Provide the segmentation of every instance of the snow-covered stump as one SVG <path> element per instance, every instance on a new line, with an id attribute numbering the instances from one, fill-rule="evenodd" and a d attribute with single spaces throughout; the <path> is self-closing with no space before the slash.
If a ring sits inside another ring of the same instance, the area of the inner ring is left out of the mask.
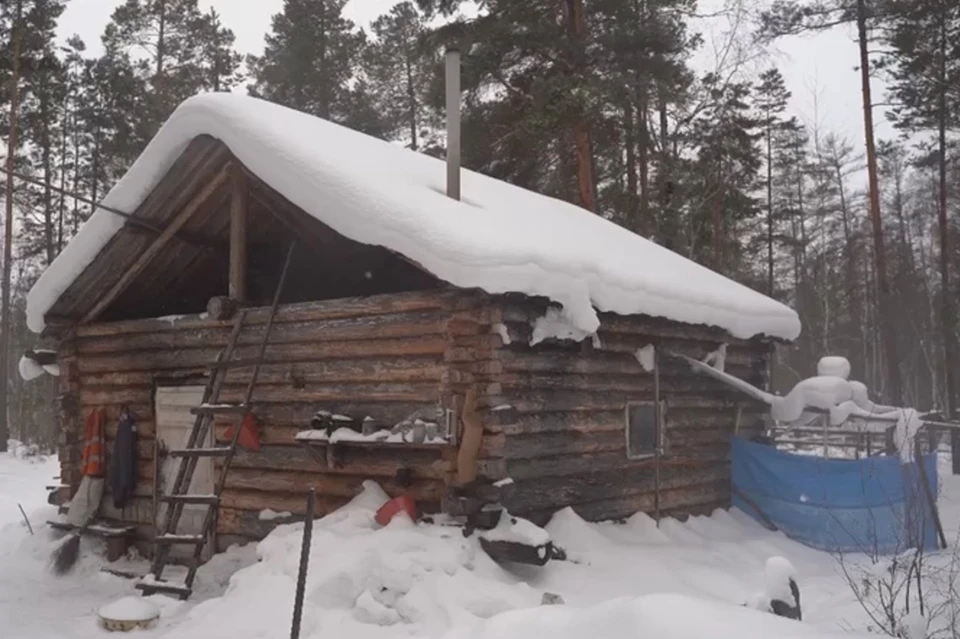
<path id="1" fill-rule="evenodd" d="M 783 557 L 775 556 L 768 559 L 765 565 L 765 588 L 763 592 L 756 595 L 747 605 L 758 610 L 771 613 L 778 616 L 796 620 L 802 620 L 802 614 L 799 588 L 796 581 L 796 571 L 791 562 Z"/>
<path id="2" fill-rule="evenodd" d="M 119 631 L 126 632 L 138 629 L 149 629 L 159 617 L 160 612 L 158 607 L 151 602 L 140 597 L 129 596 L 102 607 L 98 612 L 101 625 L 108 631 Z"/>
<path id="3" fill-rule="evenodd" d="M 792 619 L 801 620 L 802 616 L 799 588 L 795 579 L 796 571 L 791 562 L 784 557 L 770 557 L 766 562 L 765 571 L 766 593 L 768 597 L 771 610 L 775 615 Z"/>

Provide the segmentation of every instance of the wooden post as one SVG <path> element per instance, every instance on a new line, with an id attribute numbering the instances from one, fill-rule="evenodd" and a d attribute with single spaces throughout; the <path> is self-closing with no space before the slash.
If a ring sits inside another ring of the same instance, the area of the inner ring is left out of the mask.
<path id="1" fill-rule="evenodd" d="M 241 303 L 247 301 L 247 226 L 248 220 L 249 186 L 246 174 L 241 166 L 233 163 L 231 170 L 230 243 L 229 297 Z"/>
<path id="2" fill-rule="evenodd" d="M 312 529 L 315 512 L 316 495 L 315 489 L 311 488 L 308 495 L 300 560 L 291 633 L 291 639 L 299 639 L 306 579 L 312 536 Z"/>

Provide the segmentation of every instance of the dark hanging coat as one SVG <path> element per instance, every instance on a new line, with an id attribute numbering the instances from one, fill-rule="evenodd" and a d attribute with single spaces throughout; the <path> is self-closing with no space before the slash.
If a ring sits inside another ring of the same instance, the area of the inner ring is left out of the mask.
<path id="1" fill-rule="evenodd" d="M 137 474 L 137 433 L 135 421 L 129 415 L 125 414 L 121 416 L 116 439 L 110 465 L 109 482 L 113 503 L 116 508 L 124 508 L 129 499 L 133 494 L 136 486 Z"/>

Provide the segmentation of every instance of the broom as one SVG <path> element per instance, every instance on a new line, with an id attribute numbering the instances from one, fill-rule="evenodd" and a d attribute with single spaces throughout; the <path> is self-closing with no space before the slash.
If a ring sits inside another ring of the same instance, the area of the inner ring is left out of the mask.
<path id="1" fill-rule="evenodd" d="M 81 536 L 86 530 L 94 519 L 95 513 L 89 515 L 80 528 L 70 532 L 64 540 L 54 550 L 51 557 L 51 568 L 54 574 L 58 576 L 63 576 L 72 571 L 79 557 L 79 553 L 81 540 Z"/>

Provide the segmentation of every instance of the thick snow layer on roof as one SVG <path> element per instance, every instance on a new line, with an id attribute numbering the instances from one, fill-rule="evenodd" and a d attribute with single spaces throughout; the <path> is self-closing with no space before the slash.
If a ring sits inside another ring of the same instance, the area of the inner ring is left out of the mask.
<path id="1" fill-rule="evenodd" d="M 562 304 L 571 325 L 593 334 L 599 325 L 596 309 L 624 314 L 642 313 L 688 323 L 713 325 L 745 339 L 760 333 L 793 340 L 801 330 L 795 311 L 582 209 L 470 171 L 462 171 L 462 202 L 445 197 L 445 163 L 302 113 L 253 98 L 229 94 L 203 94 L 183 102 L 103 203 L 128 212 L 137 208 L 194 137 L 205 134 L 218 138 L 254 173 L 289 200 L 345 236 L 359 242 L 387 247 L 413 260 L 438 277 L 460 287 L 477 287 L 492 293 L 515 292 L 547 297 Z M 45 313 L 123 224 L 125 219 L 100 209 L 48 269 L 28 295 L 28 324 L 33 331 L 43 330 Z"/>

